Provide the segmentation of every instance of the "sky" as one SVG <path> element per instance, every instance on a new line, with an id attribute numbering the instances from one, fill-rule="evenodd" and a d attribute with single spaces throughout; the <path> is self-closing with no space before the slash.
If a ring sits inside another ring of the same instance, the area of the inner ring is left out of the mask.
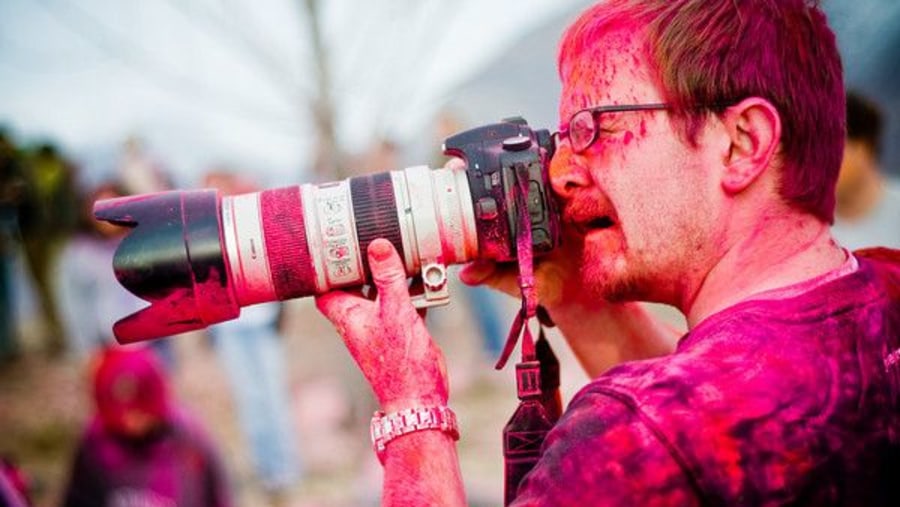
<path id="1" fill-rule="evenodd" d="M 254 174 L 265 187 L 308 181 L 314 136 L 306 103 L 315 80 L 303 0 L 153 0 L 122 2 L 95 0 L 1 0 L 0 5 L 0 122 L 23 141 L 54 140 L 82 164 L 84 173 L 94 180 L 111 173 L 122 142 L 129 136 L 141 136 L 181 187 L 197 186 L 203 171 L 220 163 Z M 554 44 L 558 34 L 543 34 L 541 41 L 519 41 L 522 34 L 591 2 L 587 0 L 321 0 L 323 37 L 332 67 L 332 93 L 338 106 L 338 137 L 347 150 L 356 153 L 377 137 L 388 137 L 406 146 L 434 142 L 429 127 L 433 113 L 459 96 L 492 115 L 518 114 L 514 102 L 524 109 L 554 110 L 552 61 L 533 62 L 530 58 L 552 59 L 552 49 L 538 56 L 541 47 Z M 878 98 L 889 111 L 886 165 L 900 171 L 900 143 L 890 141 L 900 135 L 900 27 L 900 2 L 893 0 L 823 0 L 841 44 L 849 84 Z M 465 95 L 459 92 L 503 65 L 488 66 L 496 57 L 517 50 L 519 43 L 528 54 L 518 68 L 541 63 L 541 79 L 519 80 L 521 90 L 509 90 L 508 80 L 489 78 L 504 87 L 500 94 Z M 484 101 L 500 102 L 496 97 L 506 98 L 497 114 Z"/>
<path id="2" fill-rule="evenodd" d="M 201 173 L 214 164 L 228 164 L 255 173 L 264 185 L 302 182 L 311 154 L 313 135 L 306 103 L 316 75 L 310 59 L 309 28 L 301 0 L 164 0 L 133 2 L 90 0 L 3 0 L 0 4 L 0 121 L 21 141 L 48 139 L 59 143 L 93 178 L 110 173 L 123 139 L 137 135 L 172 174 L 179 187 L 197 185 Z M 361 150 L 376 136 L 391 137 L 405 143 L 432 139 L 423 133 L 430 118 L 457 85 L 469 79 L 524 32 L 560 10 L 585 1 L 573 0 L 456 0 L 383 0 L 375 1 L 332 0 L 320 2 L 323 37 L 332 67 L 332 92 L 338 107 L 339 140 L 351 151 Z"/>

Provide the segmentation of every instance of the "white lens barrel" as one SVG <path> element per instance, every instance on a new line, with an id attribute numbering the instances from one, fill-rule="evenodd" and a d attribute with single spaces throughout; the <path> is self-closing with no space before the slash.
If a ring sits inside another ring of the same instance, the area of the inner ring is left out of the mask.
<path id="1" fill-rule="evenodd" d="M 259 202 L 259 192 L 222 198 L 222 216 L 225 247 L 238 301 L 243 306 L 277 299 L 267 258 Z"/>
<path id="2" fill-rule="evenodd" d="M 473 203 L 465 170 L 437 169 L 430 172 L 434 183 L 433 194 L 437 209 L 438 226 L 441 231 L 442 245 L 447 264 L 457 264 L 466 262 L 475 258 L 478 253 L 478 242 Z"/>
<path id="3" fill-rule="evenodd" d="M 301 186 L 303 209 L 310 255 L 315 268 L 317 289 L 321 293 L 336 288 L 363 284 L 365 278 L 356 230 L 355 218 L 348 179 L 319 185 L 305 184 Z"/>
<path id="4" fill-rule="evenodd" d="M 284 277 L 299 273 L 297 266 L 302 270 L 303 289 L 293 294 L 307 295 L 365 283 L 366 254 L 361 247 L 377 237 L 389 237 L 402 253 L 408 276 L 423 274 L 427 289 L 440 290 L 446 282 L 446 266 L 466 262 L 478 256 L 478 244 L 472 200 L 465 171 L 444 169 L 432 170 L 425 166 L 416 166 L 397 171 L 318 185 L 304 184 L 267 201 L 257 193 L 222 198 L 222 220 L 225 248 L 237 299 L 241 306 L 289 297 L 277 287 L 285 285 Z M 272 223 L 293 225 L 299 229 L 292 230 Z M 293 209 L 291 216 L 282 214 L 284 209 Z M 292 264 L 290 259 L 300 259 L 300 263 Z"/>

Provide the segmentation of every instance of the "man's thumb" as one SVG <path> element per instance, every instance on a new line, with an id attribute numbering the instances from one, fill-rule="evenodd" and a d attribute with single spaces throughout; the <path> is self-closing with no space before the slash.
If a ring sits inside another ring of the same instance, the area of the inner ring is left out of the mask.
<path id="1" fill-rule="evenodd" d="M 407 276 L 403 263 L 393 246 L 388 240 L 379 238 L 373 241 L 368 247 L 369 265 L 371 270 L 373 283 L 379 294 L 383 296 L 388 294 L 393 295 L 401 292 L 408 295 L 406 280 Z"/>

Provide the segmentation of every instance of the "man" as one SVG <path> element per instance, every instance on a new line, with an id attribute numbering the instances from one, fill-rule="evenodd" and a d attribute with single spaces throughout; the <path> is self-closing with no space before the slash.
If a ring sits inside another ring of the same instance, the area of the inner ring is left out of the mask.
<path id="1" fill-rule="evenodd" d="M 609 0 L 587 10 L 564 34 L 558 58 L 562 86 L 559 145 L 550 170 L 553 187 L 562 203 L 566 245 L 537 266 L 537 283 L 542 303 L 591 377 L 597 377 L 574 398 L 544 443 L 540 460 L 521 485 L 514 505 L 888 505 L 898 501 L 896 476 L 900 406 L 900 252 L 880 250 L 853 256 L 836 244 L 829 233 L 844 135 L 844 96 L 841 66 L 834 37 L 818 7 L 803 0 Z M 447 404 L 447 383 L 441 356 L 409 302 L 401 263 L 388 243 L 378 240 L 368 248 L 379 299 L 373 302 L 336 291 L 318 298 L 318 306 L 335 324 L 387 413 Z M 387 442 L 381 454 L 385 468 L 385 505 L 464 505 L 452 431 L 413 431 Z M 685 314 L 690 330 L 680 339 L 653 321 L 636 301 L 671 303 Z M 468 283 L 485 283 L 508 291 L 514 284 L 509 269 L 480 262 L 468 266 L 460 276 Z"/>
<path id="2" fill-rule="evenodd" d="M 847 94 L 847 139 L 836 190 L 837 197 L 835 223 L 831 233 L 843 246 L 854 249 L 878 244 L 900 249 L 900 182 L 883 174 L 880 165 L 883 125 L 883 115 L 878 105 L 858 94 L 852 92 Z"/>

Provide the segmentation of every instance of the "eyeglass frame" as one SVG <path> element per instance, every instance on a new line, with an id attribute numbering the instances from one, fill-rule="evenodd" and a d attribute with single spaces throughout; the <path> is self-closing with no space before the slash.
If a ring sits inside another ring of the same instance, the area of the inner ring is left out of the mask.
<path id="1" fill-rule="evenodd" d="M 668 110 L 673 108 L 673 105 L 668 103 L 649 103 L 647 104 L 615 105 L 595 106 L 581 109 L 572 114 L 567 122 L 558 129 L 552 136 L 554 142 L 554 146 L 557 150 L 562 139 L 570 139 L 569 132 L 569 127 L 575 117 L 584 112 L 590 112 L 594 128 L 590 141 L 586 143 L 584 147 L 577 149 L 569 141 L 573 153 L 578 154 L 583 153 L 595 143 L 599 137 L 598 118 L 600 114 L 607 113 Z M 708 108 L 727 107 L 732 104 L 715 103 L 717 104 L 691 106 L 691 108 Z"/>

